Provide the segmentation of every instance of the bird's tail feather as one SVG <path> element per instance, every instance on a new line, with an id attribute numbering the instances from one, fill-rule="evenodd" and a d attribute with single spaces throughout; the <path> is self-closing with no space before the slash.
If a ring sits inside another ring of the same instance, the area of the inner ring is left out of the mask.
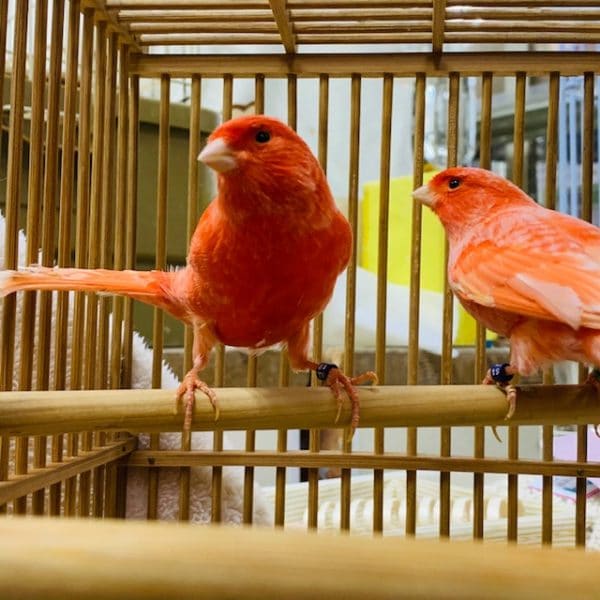
<path id="1" fill-rule="evenodd" d="M 164 297 L 174 273 L 158 271 L 139 271 L 127 270 L 119 271 L 103 269 L 53 268 L 35 266 L 22 269 L 17 271 L 11 270 L 0 271 L 0 297 L 19 291 L 29 290 L 84 291 L 128 296 L 164 308 Z"/>

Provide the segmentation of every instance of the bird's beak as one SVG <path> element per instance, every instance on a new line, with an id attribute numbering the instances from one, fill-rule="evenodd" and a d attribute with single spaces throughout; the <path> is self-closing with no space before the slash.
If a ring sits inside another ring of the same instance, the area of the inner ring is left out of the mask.
<path id="1" fill-rule="evenodd" d="M 217 172 L 222 173 L 232 170 L 237 166 L 237 163 L 234 151 L 230 148 L 224 140 L 220 138 L 216 138 L 208 143 L 200 153 L 198 159 Z"/>
<path id="2" fill-rule="evenodd" d="M 434 203 L 434 198 L 432 193 L 430 190 L 428 185 L 423 185 L 412 192 L 413 199 L 418 201 L 427 206 L 432 207 Z"/>

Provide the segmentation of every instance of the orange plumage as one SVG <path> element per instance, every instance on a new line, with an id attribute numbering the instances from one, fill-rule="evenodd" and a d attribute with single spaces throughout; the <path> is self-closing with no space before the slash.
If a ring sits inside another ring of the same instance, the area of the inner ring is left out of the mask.
<path id="1" fill-rule="evenodd" d="M 530 374 L 559 360 L 572 360 L 600 366 L 600 229 L 579 219 L 540 206 L 512 183 L 488 171 L 475 168 L 451 168 L 440 173 L 427 184 L 414 192 L 414 197 L 428 206 L 436 213 L 445 228 L 449 243 L 448 277 L 450 286 L 467 311 L 487 327 L 510 338 L 511 352 L 510 373 Z"/>
<path id="2" fill-rule="evenodd" d="M 207 394 L 216 408 L 214 392 L 196 376 L 206 364 L 211 349 L 218 342 L 233 346 L 257 349 L 280 343 L 287 344 L 292 368 L 300 370 L 319 367 L 308 358 L 310 321 L 323 310 L 332 294 L 336 279 L 347 265 L 351 253 L 352 235 L 349 223 L 336 206 L 322 169 L 306 144 L 293 130 L 277 120 L 262 116 L 250 116 L 231 120 L 214 130 L 199 158 L 218 173 L 218 194 L 203 214 L 192 237 L 186 267 L 173 272 L 151 272 L 71 269 L 35 269 L 0 273 L 0 295 L 26 289 L 86 290 L 126 295 L 161 308 L 194 327 L 194 366 L 186 375 L 178 393 L 185 397 L 187 406 L 184 427 L 190 427 L 194 389 L 200 389 Z M 358 399 L 353 384 L 374 377 L 371 373 L 355 379 L 348 378 L 337 368 L 329 368 L 325 378 L 339 401 L 342 387 L 349 393 L 353 408 L 352 426 L 358 423 Z"/>

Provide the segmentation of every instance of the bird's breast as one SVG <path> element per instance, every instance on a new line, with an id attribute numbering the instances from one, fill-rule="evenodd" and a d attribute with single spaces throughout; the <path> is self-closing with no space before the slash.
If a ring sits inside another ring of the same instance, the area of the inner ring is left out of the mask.
<path id="1" fill-rule="evenodd" d="M 211 323 L 218 338 L 224 344 L 240 347 L 265 347 L 284 341 L 324 309 L 332 293 L 337 276 L 345 266 L 349 252 L 349 240 L 333 231 L 325 230 L 309 236 L 302 236 L 286 233 L 283 228 L 262 230 L 256 231 L 248 230 L 213 236 L 212 243 L 204 245 L 189 260 L 194 276 L 194 287 L 192 312 Z"/>

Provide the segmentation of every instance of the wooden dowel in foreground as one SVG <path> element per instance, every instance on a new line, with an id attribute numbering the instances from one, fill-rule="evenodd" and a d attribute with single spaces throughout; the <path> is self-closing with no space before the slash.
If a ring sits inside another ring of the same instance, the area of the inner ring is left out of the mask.
<path id="1" fill-rule="evenodd" d="M 550 552 L 542 549 L 488 544 L 482 553 L 481 544 L 383 538 L 374 539 L 311 535 L 287 532 L 220 527 L 205 527 L 200 536 L 196 527 L 180 524 L 73 521 L 46 519 L 13 519 L 3 521 L 0 527 L 0 586 L 6 597 L 97 598 L 100 590 L 103 598 L 154 599 L 175 595 L 179 598 L 197 598 L 199 588 L 207 597 L 282 598 L 295 599 L 315 595 L 328 598 L 394 598 L 505 597 L 508 592 L 512 598 L 549 597 L 592 597 L 598 560 L 595 554 L 557 548 Z"/>
<path id="2" fill-rule="evenodd" d="M 173 390 L 101 390 L 0 392 L 0 435 L 34 435 L 96 430 L 127 430 L 135 432 L 181 431 L 184 407 L 176 402 Z M 492 386 L 461 385 L 399 386 L 360 387 L 361 417 L 359 427 L 419 427 L 505 425 L 507 405 L 504 393 Z M 205 397 L 198 392 L 192 425 L 193 430 L 217 430 L 327 428 L 332 426 L 337 412 L 337 404 L 328 388 L 222 388 L 217 391 L 220 408 L 220 418 L 215 422 L 212 408 Z M 600 422 L 600 407 L 594 387 L 585 385 L 538 386 L 533 385 L 518 387 L 515 415 L 510 420 L 511 425 L 570 424 L 584 424 Z M 348 426 L 350 419 L 350 404 L 345 402 L 337 426 Z"/>

